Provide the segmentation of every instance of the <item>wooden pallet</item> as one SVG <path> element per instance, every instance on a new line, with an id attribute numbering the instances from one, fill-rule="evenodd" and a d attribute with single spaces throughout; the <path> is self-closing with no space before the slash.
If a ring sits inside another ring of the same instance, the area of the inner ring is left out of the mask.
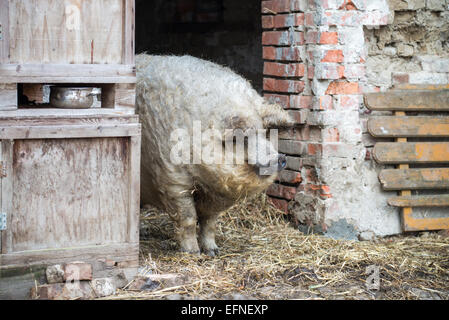
<path id="1" fill-rule="evenodd" d="M 399 195 L 388 200 L 388 205 L 401 208 L 403 227 L 404 231 L 412 231 L 449 229 L 449 216 L 440 218 L 414 218 L 412 215 L 414 207 L 449 207 L 449 193 L 417 196 L 412 195 L 412 190 L 438 190 L 444 192 L 449 190 L 449 158 L 449 140 L 443 138 L 449 138 L 449 114 L 441 113 L 449 111 L 449 86 L 412 86 L 384 93 L 371 93 L 365 95 L 365 104 L 372 111 L 390 111 L 394 113 L 389 116 L 372 116 L 368 122 L 368 130 L 375 138 L 394 138 L 395 142 L 380 142 L 375 145 L 373 152 L 373 156 L 377 163 L 382 164 L 396 165 L 397 169 L 385 169 L 380 172 L 379 178 L 384 190 L 390 191 L 397 190 Z M 418 164 L 420 168 L 410 168 L 410 165 Z M 410 138 L 419 138 L 417 142 L 411 142 Z M 426 115 L 421 114 L 426 111 Z"/>

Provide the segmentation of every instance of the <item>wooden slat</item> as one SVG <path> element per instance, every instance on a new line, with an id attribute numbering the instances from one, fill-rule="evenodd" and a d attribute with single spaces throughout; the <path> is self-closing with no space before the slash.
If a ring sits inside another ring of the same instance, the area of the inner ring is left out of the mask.
<path id="1" fill-rule="evenodd" d="M 0 111 L 5 111 L 16 110 L 17 108 L 18 103 L 17 88 L 17 84 L 13 83 L 5 84 L 7 83 L 0 83 Z"/>
<path id="2" fill-rule="evenodd" d="M 412 164 L 417 163 L 449 163 L 449 142 L 423 142 L 413 143 L 409 142 L 405 143 L 385 143 L 381 142 L 376 144 L 373 151 L 373 156 L 376 161 L 381 164 L 395 164 L 408 163 Z"/>
<path id="3" fill-rule="evenodd" d="M 377 137 L 449 137 L 449 117 L 432 117 L 414 116 L 410 117 L 404 116 L 399 117 L 397 116 L 393 117 L 389 116 L 379 116 L 370 118 L 368 122 L 368 130 L 372 136 Z"/>
<path id="4" fill-rule="evenodd" d="M 437 195 L 415 196 L 400 196 L 392 198 L 387 201 L 390 206 L 401 207 L 442 207 L 449 206 L 449 194 L 447 195 Z"/>
<path id="5" fill-rule="evenodd" d="M 7 217 L 7 225 L 11 225 L 12 212 L 13 204 L 13 149 L 14 141 L 4 139 L 6 140 L 1 140 L 1 146 L 2 156 L 1 160 L 6 170 L 5 169 L 6 176 L 2 178 L 1 189 L 1 212 L 6 213 Z M 2 254 L 11 252 L 12 242 L 13 235 L 8 227 L 5 231 L 2 231 L 2 239 L 1 243 L 2 245 L 1 252 Z"/>
<path id="6" fill-rule="evenodd" d="M 135 0 L 123 0 L 123 41 L 122 48 L 123 52 L 122 61 L 123 64 L 133 64 L 135 63 L 134 59 L 135 55 Z"/>
<path id="7" fill-rule="evenodd" d="M 382 170 L 379 176 L 379 179 L 382 184 L 384 190 L 406 190 L 429 189 L 449 189 L 449 168 L 427 168 L 425 169 L 388 169 Z"/>
<path id="8" fill-rule="evenodd" d="M 370 110 L 387 111 L 397 110 L 406 111 L 449 111 L 449 90 L 399 90 L 395 91 L 391 91 L 383 93 L 371 93 L 365 94 L 365 104 Z"/>
<path id="9" fill-rule="evenodd" d="M 113 137 L 121 137 L 140 136 L 140 124 L 121 124 L 119 125 L 99 125 L 101 126 L 83 125 L 51 126 L 24 126 L 4 127 L 0 127 L 0 139 L 54 139 L 77 138 Z"/>
<path id="10" fill-rule="evenodd" d="M 403 221 L 403 231 L 417 231 L 436 230 L 449 229 L 449 218 L 421 218 L 417 219 L 412 217 L 412 213 L 411 212 L 404 214 Z"/>
<path id="11" fill-rule="evenodd" d="M 0 23 L 2 31 L 2 33 L 0 43 L 0 64 L 9 62 L 9 45 L 10 47 L 9 38 L 9 0 L 0 0 Z"/>
<path id="12" fill-rule="evenodd" d="M 134 65 L 122 65 L 118 64 L 102 65 L 96 64 L 92 65 L 86 64 L 0 64 L 0 83 L 135 83 L 136 70 Z"/>
<path id="13" fill-rule="evenodd" d="M 117 116 L 132 115 L 135 113 L 134 108 L 124 109 L 100 108 L 78 109 L 45 108 L 21 108 L 11 111 L 0 111 L 0 119 L 23 117 L 69 117 L 92 116 L 96 116 L 100 115 L 105 116 Z"/>
<path id="14" fill-rule="evenodd" d="M 440 90 L 449 89 L 449 84 L 411 84 L 405 83 L 407 84 L 398 84 L 394 86 L 394 90 Z"/>

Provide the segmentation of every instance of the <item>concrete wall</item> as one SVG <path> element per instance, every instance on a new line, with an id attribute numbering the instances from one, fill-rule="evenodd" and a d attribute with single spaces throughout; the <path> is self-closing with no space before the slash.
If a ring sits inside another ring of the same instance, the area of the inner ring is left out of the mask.
<path id="1" fill-rule="evenodd" d="M 184 5 L 194 4 L 196 0 L 169 1 L 165 0 L 136 0 L 136 52 L 146 51 L 153 54 L 174 54 L 178 55 L 187 54 L 206 59 L 228 66 L 251 81 L 256 90 L 262 91 L 262 76 L 261 71 L 263 67 L 261 39 L 260 0 L 223 0 L 223 22 L 216 23 L 188 24 L 180 25 L 176 15 L 176 7 L 177 3 Z M 202 5 L 214 5 L 215 0 L 201 0 Z"/>

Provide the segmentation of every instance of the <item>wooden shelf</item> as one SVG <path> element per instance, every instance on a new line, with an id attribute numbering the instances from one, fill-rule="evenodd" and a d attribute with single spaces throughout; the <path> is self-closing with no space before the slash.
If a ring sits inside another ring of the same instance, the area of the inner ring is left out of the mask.
<path id="1" fill-rule="evenodd" d="M 29 117 L 61 117 L 82 116 L 86 116 L 101 115 L 105 116 L 110 115 L 114 116 L 115 115 L 119 116 L 122 115 L 131 115 L 135 114 L 134 108 L 129 108 L 124 107 L 115 109 L 109 108 L 101 108 L 79 109 L 71 109 L 49 108 L 20 108 L 15 110 L 5 111 L 0 111 L 0 118 L 6 118 Z"/>

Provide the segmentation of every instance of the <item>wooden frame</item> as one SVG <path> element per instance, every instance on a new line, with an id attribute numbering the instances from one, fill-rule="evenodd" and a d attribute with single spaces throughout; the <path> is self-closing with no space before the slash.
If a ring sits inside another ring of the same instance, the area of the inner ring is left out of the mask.
<path id="1" fill-rule="evenodd" d="M 391 164 L 396 165 L 396 169 L 385 169 L 380 172 L 379 178 L 384 190 L 398 190 L 398 196 L 388 200 L 389 205 L 400 208 L 402 219 L 402 227 L 404 231 L 411 231 L 449 229 L 449 217 L 433 218 L 413 218 L 413 207 L 449 207 L 449 194 L 427 195 L 416 196 L 412 194 L 412 190 L 447 190 L 449 183 L 449 172 L 447 167 L 437 168 L 433 166 L 429 168 L 410 168 L 410 164 L 441 164 L 446 165 L 449 161 L 449 143 L 444 141 L 436 141 L 431 139 L 449 137 L 449 117 L 425 116 L 406 114 L 409 110 L 414 113 L 418 111 L 425 112 L 433 111 L 442 112 L 449 111 L 449 85 L 424 85 L 422 86 L 403 86 L 398 90 L 382 93 L 372 93 L 364 95 L 365 103 L 370 110 L 377 111 L 392 111 L 394 116 L 379 116 L 371 117 L 368 122 L 368 130 L 374 137 L 387 138 L 394 138 L 394 142 L 378 142 L 373 149 L 373 158 L 380 164 Z M 411 142 L 408 138 L 420 138 L 419 142 Z"/>
<path id="2" fill-rule="evenodd" d="M 75 243 L 70 247 L 58 247 L 46 249 L 18 251 L 13 249 L 12 231 L 8 229 L 0 232 L 0 291 L 0 298 L 25 298 L 36 280 L 40 281 L 35 272 L 42 266 L 70 261 L 79 260 L 91 263 L 94 267 L 94 277 L 113 276 L 125 271 L 127 278 L 131 278 L 136 274 L 138 265 L 140 196 L 140 164 L 141 126 L 136 115 L 113 115 L 93 115 L 91 116 L 53 117 L 48 118 L 34 117 L 18 117 L 0 118 L 0 153 L 4 176 L 0 179 L 1 187 L 0 198 L 2 212 L 8 213 L 7 222 L 12 221 L 13 207 L 14 174 L 13 163 L 15 162 L 13 149 L 15 141 L 28 141 L 38 139 L 56 139 L 70 143 L 70 139 L 78 139 L 119 138 L 127 138 L 129 151 L 127 161 L 128 173 L 127 193 L 129 200 L 125 219 L 127 227 L 125 241 L 120 243 L 108 243 L 97 245 L 79 245 Z M 114 261 L 114 266 L 104 265 L 106 260 Z"/>
<path id="3" fill-rule="evenodd" d="M 121 0 L 122 11 L 121 64 L 98 64 L 50 63 L 44 64 L 22 63 L 11 63 L 10 50 L 10 0 L 0 0 L 0 23 L 2 27 L 2 40 L 0 40 L 0 86 L 4 85 L 21 83 L 38 84 L 63 84 L 67 83 L 78 84 L 99 84 L 106 89 L 106 98 L 102 100 L 102 108 L 121 108 L 119 99 L 131 101 L 135 97 L 134 93 L 118 89 L 119 84 L 134 84 L 136 80 L 135 59 L 135 0 Z M 0 103 L 0 111 L 17 109 L 19 107 L 16 101 L 13 105 L 9 100 Z M 6 95 L 10 98 L 17 95 L 17 88 L 13 91 L 0 89 L 0 96 Z M 123 98 L 126 93 L 127 97 Z"/>

